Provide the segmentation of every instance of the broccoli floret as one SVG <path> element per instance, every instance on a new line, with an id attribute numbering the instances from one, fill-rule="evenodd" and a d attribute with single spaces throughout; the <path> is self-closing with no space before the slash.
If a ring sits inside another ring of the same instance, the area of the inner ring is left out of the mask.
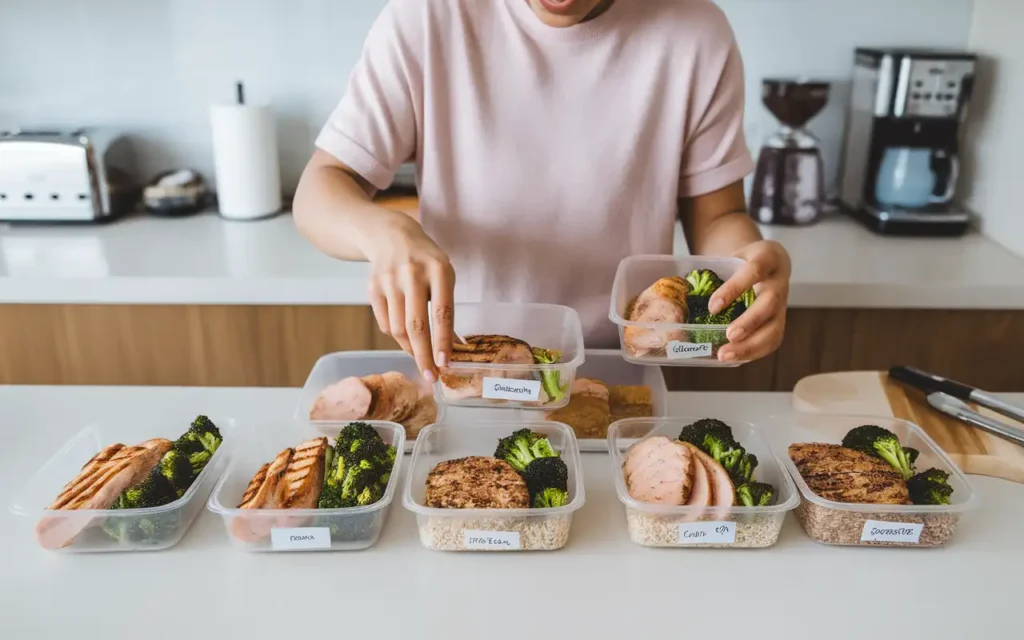
<path id="1" fill-rule="evenodd" d="M 535 459 L 528 464 L 522 474 L 528 488 L 533 506 L 538 507 L 538 501 L 543 502 L 544 507 L 562 506 L 568 502 L 568 471 L 566 463 L 559 457 L 543 457 Z"/>
<path id="2" fill-rule="evenodd" d="M 772 504 L 775 499 L 775 489 L 771 484 L 759 482 L 747 482 L 736 487 L 736 498 L 738 502 L 744 506 L 750 507 L 757 506 L 766 506 Z"/>
<path id="3" fill-rule="evenodd" d="M 540 373 L 542 385 L 548 397 L 550 402 L 557 402 L 565 397 L 565 390 L 562 386 L 559 371 L 543 371 Z M 550 350 L 534 347 L 532 350 L 534 361 L 539 364 L 554 364 L 559 362 L 561 358 L 561 352 L 556 350 Z"/>
<path id="4" fill-rule="evenodd" d="M 704 297 L 708 297 L 723 284 L 723 280 L 713 271 L 708 269 L 703 269 L 699 270 L 693 270 L 686 276 L 686 280 L 690 287 L 689 295 Z"/>
<path id="5" fill-rule="evenodd" d="M 907 447 L 903 447 L 904 451 L 906 454 L 911 470 L 915 468 L 916 461 L 920 454 L 919 450 L 913 448 Z"/>
<path id="6" fill-rule="evenodd" d="M 200 474 L 219 447 L 223 440 L 220 431 L 207 416 L 200 415 L 192 423 L 187 431 L 173 443 L 173 450 L 186 457 L 192 468 L 192 482 Z"/>
<path id="7" fill-rule="evenodd" d="M 134 509 L 160 506 L 172 502 L 177 499 L 178 495 L 173 485 L 161 472 L 161 466 L 157 464 L 144 480 L 135 485 L 124 490 L 114 501 L 109 509 Z"/>
<path id="8" fill-rule="evenodd" d="M 912 503 L 922 505 L 943 505 L 950 504 L 953 489 L 948 483 L 949 473 L 936 468 L 931 468 L 913 476 L 907 480 L 907 487 Z"/>
<path id="9" fill-rule="evenodd" d="M 715 436 L 722 440 L 731 442 L 738 445 L 734 440 L 731 428 L 727 424 L 720 420 L 711 418 L 703 418 L 683 427 L 678 437 L 678 440 L 690 443 L 702 448 L 705 436 L 710 434 Z"/>
<path id="10" fill-rule="evenodd" d="M 911 463 L 905 449 L 901 445 L 896 435 L 888 430 L 876 425 L 863 425 L 853 429 L 847 433 L 842 442 L 842 446 L 861 451 L 884 460 L 900 472 L 904 479 L 909 479 L 912 474 Z"/>
<path id="11" fill-rule="evenodd" d="M 374 428 L 365 422 L 354 422 L 344 426 L 335 441 L 334 447 L 338 454 L 349 453 L 355 454 L 362 459 L 372 459 L 379 456 L 385 452 L 387 446 Z"/>
<path id="12" fill-rule="evenodd" d="M 221 433 L 214 423 L 206 415 L 200 415 L 192 422 L 189 432 L 197 440 L 202 444 L 203 448 L 211 454 L 215 453 L 223 440 Z"/>
<path id="13" fill-rule="evenodd" d="M 753 473 L 758 464 L 758 458 L 753 454 L 745 452 L 738 462 L 733 473 L 731 474 L 734 484 L 742 484 L 750 482 L 753 477 Z"/>
<path id="14" fill-rule="evenodd" d="M 495 451 L 494 457 L 506 461 L 518 471 L 522 473 L 529 464 L 536 458 L 553 457 L 558 455 L 552 448 L 549 440 L 541 435 L 533 432 L 529 429 L 521 429 L 500 440 Z"/>
<path id="15" fill-rule="evenodd" d="M 178 450 L 173 449 L 166 453 L 161 459 L 159 466 L 160 473 L 171 483 L 179 497 L 187 491 L 196 477 L 193 471 L 193 467 L 187 455 Z"/>
<path id="16" fill-rule="evenodd" d="M 747 453 L 743 447 L 734 439 L 731 428 L 721 420 L 705 418 L 686 426 L 681 430 L 678 440 L 693 444 L 718 461 L 729 473 L 735 484 L 742 484 L 749 480 L 758 463 L 756 456 Z"/>

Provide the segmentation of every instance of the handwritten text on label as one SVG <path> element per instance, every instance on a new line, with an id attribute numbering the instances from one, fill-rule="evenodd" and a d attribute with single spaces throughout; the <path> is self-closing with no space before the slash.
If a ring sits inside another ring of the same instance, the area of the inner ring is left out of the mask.
<path id="1" fill-rule="evenodd" d="M 464 530 L 464 536 L 466 549 L 473 550 L 518 550 L 521 548 L 520 543 L 520 534 L 516 532 L 486 531 Z"/>
<path id="2" fill-rule="evenodd" d="M 703 357 L 707 357 L 712 355 L 712 343 L 693 343 L 677 341 L 670 341 L 666 347 L 666 353 L 667 359 L 673 360 L 682 359 L 687 359 Z"/>
<path id="3" fill-rule="evenodd" d="M 540 399 L 541 382 L 533 380 L 524 380 L 501 378 L 484 377 L 482 398 L 493 399 L 528 401 L 536 401 Z"/>

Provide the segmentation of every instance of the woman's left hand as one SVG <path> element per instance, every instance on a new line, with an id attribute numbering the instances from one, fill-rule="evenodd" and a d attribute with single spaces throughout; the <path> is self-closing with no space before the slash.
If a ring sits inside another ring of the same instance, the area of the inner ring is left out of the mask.
<path id="1" fill-rule="evenodd" d="M 737 319 L 731 323 L 726 334 L 730 342 L 719 350 L 718 356 L 721 361 L 732 362 L 755 360 L 774 352 L 780 346 L 784 335 L 791 266 L 789 255 L 783 246 L 777 242 L 763 240 L 748 244 L 734 255 L 747 262 L 713 294 L 709 303 L 709 311 L 716 314 L 735 300 L 745 291 L 753 286 L 756 296 L 755 303 Z"/>

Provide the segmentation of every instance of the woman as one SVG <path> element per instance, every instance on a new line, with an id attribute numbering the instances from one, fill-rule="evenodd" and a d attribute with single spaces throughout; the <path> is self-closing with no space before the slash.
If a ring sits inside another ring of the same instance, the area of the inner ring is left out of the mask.
<path id="1" fill-rule="evenodd" d="M 618 332 L 606 317 L 613 274 L 620 260 L 630 255 L 672 253 L 674 221 L 680 215 L 690 249 L 694 254 L 739 256 L 747 264 L 714 294 L 710 310 L 719 310 L 752 285 L 759 295 L 755 304 L 731 326 L 719 357 L 724 361 L 760 358 L 777 349 L 783 336 L 790 264 L 780 244 L 763 240 L 745 210 L 742 182 L 753 164 L 743 136 L 743 65 L 728 20 L 710 0 L 392 0 L 374 24 L 343 98 L 316 141 L 317 148 L 300 181 L 293 208 L 298 226 L 318 248 L 337 259 L 370 261 L 369 297 L 379 326 L 415 358 L 426 379 L 432 381 L 451 353 L 453 300 L 550 302 L 571 306 L 580 313 L 588 347 L 615 346 Z M 371 202 L 374 193 L 390 184 L 400 164 L 416 160 L 421 223 Z"/>

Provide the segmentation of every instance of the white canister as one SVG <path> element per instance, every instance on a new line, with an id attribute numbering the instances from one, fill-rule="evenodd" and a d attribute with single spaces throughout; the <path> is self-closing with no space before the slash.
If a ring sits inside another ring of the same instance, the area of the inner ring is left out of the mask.
<path id="1" fill-rule="evenodd" d="M 275 123 L 272 111 L 268 106 L 233 104 L 211 106 L 211 115 L 215 177 L 219 212 L 226 219 L 243 220 L 262 218 L 278 213 L 282 206 L 280 173 Z"/>

